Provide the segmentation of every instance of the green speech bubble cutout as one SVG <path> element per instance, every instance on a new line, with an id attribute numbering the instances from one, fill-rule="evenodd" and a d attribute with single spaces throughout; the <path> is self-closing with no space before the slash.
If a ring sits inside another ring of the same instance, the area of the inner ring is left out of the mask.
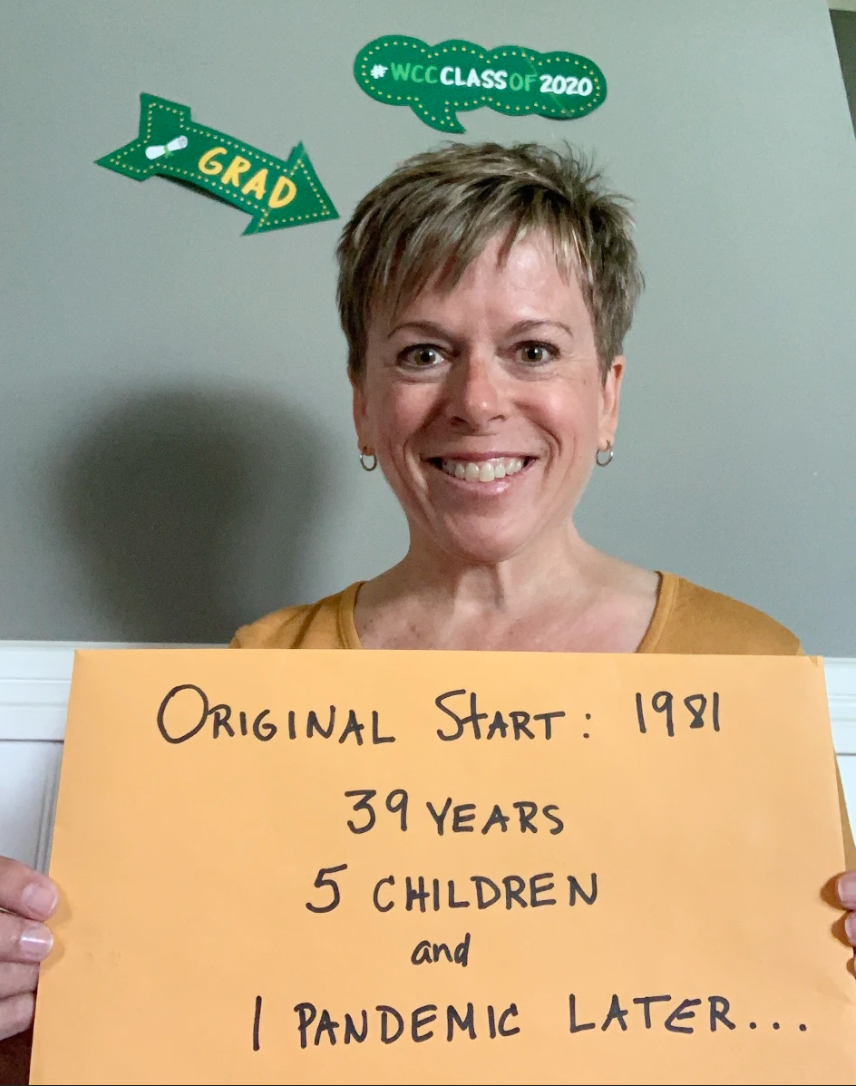
<path id="1" fill-rule="evenodd" d="M 574 119 L 590 113 L 604 102 L 607 90 L 605 77 L 599 67 L 586 57 L 563 51 L 541 53 L 518 46 L 503 46 L 490 51 L 464 40 L 450 40 L 431 47 L 421 40 L 392 34 L 373 40 L 358 53 L 354 65 L 355 80 L 368 95 L 386 104 L 408 106 L 430 127 L 447 132 L 464 133 L 456 113 L 485 107 L 513 116 L 535 114 L 558 119 Z"/>

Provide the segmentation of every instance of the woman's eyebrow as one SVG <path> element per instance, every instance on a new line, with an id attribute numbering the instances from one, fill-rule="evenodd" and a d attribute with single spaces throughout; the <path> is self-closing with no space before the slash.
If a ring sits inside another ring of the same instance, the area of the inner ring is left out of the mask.
<path id="1" fill-rule="evenodd" d="M 441 325 L 431 321 L 425 320 L 415 320 L 404 322 L 395 326 L 390 332 L 386 338 L 389 339 L 398 332 L 404 330 L 411 330 L 421 332 L 429 335 L 441 337 L 448 339 L 453 338 L 447 330 Z"/>
<path id="2" fill-rule="evenodd" d="M 540 327 L 555 327 L 564 331 L 569 337 L 574 338 L 574 334 L 571 328 L 563 322 L 544 319 L 530 319 L 518 322 L 511 327 L 508 332 L 509 335 L 514 335 L 530 331 Z"/>
<path id="3" fill-rule="evenodd" d="M 410 330 L 448 339 L 455 338 L 443 326 L 435 322 L 427 320 L 414 320 L 401 323 L 392 328 L 387 337 L 391 338 L 398 332 L 404 330 Z M 544 327 L 555 327 L 561 329 L 571 338 L 575 338 L 572 330 L 565 322 L 543 319 L 528 319 L 516 323 L 508 329 L 507 335 L 516 335 Z"/>

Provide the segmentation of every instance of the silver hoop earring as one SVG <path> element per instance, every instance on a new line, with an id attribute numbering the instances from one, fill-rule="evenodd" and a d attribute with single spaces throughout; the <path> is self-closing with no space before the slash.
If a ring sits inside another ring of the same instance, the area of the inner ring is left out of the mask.
<path id="1" fill-rule="evenodd" d="M 363 451 L 360 451 L 359 457 L 361 465 L 364 471 L 370 472 L 375 470 L 378 463 L 377 456 L 372 453 L 367 453 Z M 372 461 L 370 465 L 366 464 L 369 457 Z"/>
<path id="2" fill-rule="evenodd" d="M 609 441 L 605 450 L 598 449 L 595 459 L 598 466 L 602 467 L 606 467 L 612 462 L 614 455 L 614 448 L 612 442 Z M 606 459 L 601 459 L 602 452 L 606 455 Z"/>

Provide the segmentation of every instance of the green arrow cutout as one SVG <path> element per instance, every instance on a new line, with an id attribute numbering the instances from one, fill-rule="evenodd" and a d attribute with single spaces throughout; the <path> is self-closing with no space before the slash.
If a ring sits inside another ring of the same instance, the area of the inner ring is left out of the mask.
<path id="1" fill-rule="evenodd" d="M 162 175 L 193 185 L 252 214 L 244 235 L 337 218 L 338 214 L 317 176 L 302 143 L 295 145 L 286 161 L 267 155 L 247 144 L 192 121 L 190 107 L 151 95 L 142 93 L 139 138 L 97 160 L 96 164 L 141 181 L 152 175 Z"/>

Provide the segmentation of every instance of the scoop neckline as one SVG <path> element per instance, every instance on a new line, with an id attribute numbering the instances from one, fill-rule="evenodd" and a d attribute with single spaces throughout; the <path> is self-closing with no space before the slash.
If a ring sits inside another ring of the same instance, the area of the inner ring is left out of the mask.
<path id="1" fill-rule="evenodd" d="M 674 574 L 664 571 L 656 571 L 659 578 L 657 597 L 649 624 L 635 652 L 639 654 L 653 652 L 658 644 L 669 621 L 677 595 L 680 578 Z"/>
<path id="2" fill-rule="evenodd" d="M 661 637 L 670 617 L 676 597 L 680 578 L 670 572 L 656 571 L 659 579 L 656 602 L 647 628 L 634 653 L 640 654 L 653 652 Z M 363 650 L 355 623 L 355 603 L 360 590 L 366 582 L 362 580 L 353 583 L 340 594 L 337 609 L 337 630 L 341 644 L 345 649 Z"/>

